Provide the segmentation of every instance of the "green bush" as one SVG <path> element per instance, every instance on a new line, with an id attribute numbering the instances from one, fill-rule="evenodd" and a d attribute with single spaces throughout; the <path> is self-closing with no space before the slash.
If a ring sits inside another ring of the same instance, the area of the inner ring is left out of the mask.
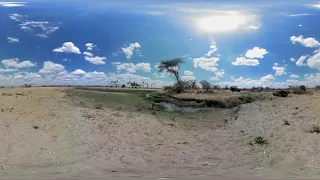
<path id="1" fill-rule="evenodd" d="M 313 126 L 312 131 L 311 129 L 310 133 L 315 133 L 319 134 L 320 132 L 320 126 L 316 125 L 317 126 Z"/>
<path id="2" fill-rule="evenodd" d="M 254 140 L 255 144 L 257 144 L 261 146 L 268 144 L 267 140 L 265 139 L 263 138 L 265 137 L 259 136 L 257 137 L 255 137 Z"/>

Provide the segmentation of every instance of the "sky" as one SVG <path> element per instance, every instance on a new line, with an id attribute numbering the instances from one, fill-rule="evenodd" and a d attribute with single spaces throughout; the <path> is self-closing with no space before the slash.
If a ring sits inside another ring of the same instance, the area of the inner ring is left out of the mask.
<path id="1" fill-rule="evenodd" d="M 174 77 L 159 71 L 156 67 L 161 60 L 168 60 L 176 58 L 183 58 L 185 63 L 181 65 L 180 75 L 183 80 L 206 80 L 213 84 L 243 87 L 263 86 L 274 87 L 286 87 L 294 85 L 305 85 L 311 87 L 320 84 L 320 24 L 316 22 L 320 19 L 320 1 L 308 0 L 262 0 L 258 1 L 250 0 L 219 0 L 215 1 L 203 0 L 192 1 L 188 0 L 59 0 L 52 1 L 44 0 L 28 0 L 21 2 L 0 1 L 0 86 L 17 86 L 25 84 L 46 85 L 107 85 L 112 81 L 118 81 L 120 85 L 132 81 L 160 87 L 174 83 Z"/>

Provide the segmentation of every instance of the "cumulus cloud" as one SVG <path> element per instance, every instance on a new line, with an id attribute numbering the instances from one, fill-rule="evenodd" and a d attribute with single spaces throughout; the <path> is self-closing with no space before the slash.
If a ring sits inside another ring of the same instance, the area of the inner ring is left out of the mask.
<path id="1" fill-rule="evenodd" d="M 0 73 L 13 72 L 18 71 L 18 69 L 10 68 L 5 68 L 7 69 L 0 68 Z"/>
<path id="2" fill-rule="evenodd" d="M 104 57 L 101 57 L 97 56 L 93 57 L 86 56 L 85 59 L 87 61 L 91 63 L 96 65 L 100 65 L 105 64 L 105 60 L 108 58 Z"/>
<path id="3" fill-rule="evenodd" d="M 194 68 L 200 68 L 214 73 L 216 78 L 219 78 L 224 76 L 225 71 L 223 69 L 219 70 L 218 67 L 218 62 L 220 59 L 221 58 L 213 57 L 209 58 L 205 57 L 199 57 L 201 58 L 197 58 L 193 59 L 194 64 Z"/>
<path id="4" fill-rule="evenodd" d="M 77 47 L 71 42 L 66 42 L 64 43 L 63 43 L 62 47 L 57 48 L 53 50 L 53 52 L 62 53 L 68 53 L 81 54 L 81 53 L 78 47 Z"/>
<path id="5" fill-rule="evenodd" d="M 0 2 L 0 5 L 6 7 L 19 7 L 26 6 L 26 2 Z"/>
<path id="6" fill-rule="evenodd" d="M 134 63 L 121 63 L 116 65 L 116 66 L 117 71 L 126 70 L 124 71 L 132 72 L 132 73 L 137 71 L 150 72 L 151 70 L 150 63 L 146 63 L 142 62 L 143 63 L 132 64 Z M 113 64 L 115 64 L 114 62 Z"/>
<path id="7" fill-rule="evenodd" d="M 132 57 L 135 50 L 136 49 L 141 48 L 140 44 L 137 42 L 133 43 L 132 43 L 127 47 L 122 48 L 123 53 L 126 55 L 127 59 L 130 59 Z"/>
<path id="8" fill-rule="evenodd" d="M 290 61 L 295 62 L 295 59 L 294 58 L 290 58 Z"/>
<path id="9" fill-rule="evenodd" d="M 296 61 L 296 65 L 300 67 L 306 65 L 304 62 L 307 58 L 309 56 L 304 55 L 302 56 Z"/>
<path id="10" fill-rule="evenodd" d="M 301 35 L 297 37 L 295 36 L 291 36 L 290 39 L 293 44 L 299 43 L 305 47 L 313 48 L 320 47 L 320 43 L 314 38 L 310 37 L 308 38 L 304 38 L 303 35 Z"/>
<path id="11" fill-rule="evenodd" d="M 256 66 L 260 64 L 258 59 L 255 58 L 260 58 L 260 59 L 264 58 L 264 55 L 268 54 L 268 51 L 266 49 L 257 47 L 255 47 L 252 49 L 247 51 L 245 55 L 245 57 L 238 57 L 235 62 L 232 62 L 233 65 L 238 66 Z"/>
<path id="12" fill-rule="evenodd" d="M 87 49 L 87 51 L 92 51 L 94 47 L 95 48 L 97 46 L 92 43 L 86 43 L 85 45 Z"/>
<path id="13" fill-rule="evenodd" d="M 163 78 L 167 77 L 167 74 L 164 70 L 163 72 L 155 73 L 152 74 L 158 78 Z"/>
<path id="14" fill-rule="evenodd" d="M 85 75 L 86 73 L 86 72 L 80 69 L 78 69 L 74 71 L 70 74 L 77 75 Z"/>
<path id="15" fill-rule="evenodd" d="M 13 58 L 15 59 L 6 59 L 1 61 L 2 64 L 7 67 L 13 67 L 19 69 L 24 68 L 28 68 L 36 66 L 36 63 L 31 63 L 33 62 L 26 60 L 28 61 L 25 61 L 19 62 L 19 59 L 17 58 Z"/>
<path id="16" fill-rule="evenodd" d="M 227 85 L 230 86 L 237 86 L 243 88 L 250 88 L 254 86 L 256 87 L 259 86 L 269 86 L 275 83 L 272 81 L 276 79 L 273 77 L 274 76 L 270 74 L 265 76 L 257 80 L 251 79 L 250 78 L 246 79 L 241 76 L 242 77 L 236 78 L 232 78 L 232 81 L 230 82 L 222 82 L 218 83 L 219 85 L 223 86 Z"/>
<path id="17" fill-rule="evenodd" d="M 86 56 L 92 57 L 94 55 L 90 52 L 86 52 L 88 51 L 82 53 Z"/>
<path id="18" fill-rule="evenodd" d="M 260 78 L 261 81 L 264 82 L 271 81 L 275 80 L 274 76 L 271 74 L 269 74 L 265 76 Z"/>
<path id="19" fill-rule="evenodd" d="M 233 65 L 238 66 L 255 66 L 259 65 L 259 61 L 256 59 L 249 59 L 245 57 L 238 57 L 235 62 L 232 62 Z"/>
<path id="20" fill-rule="evenodd" d="M 14 37 L 7 37 L 8 43 L 19 43 L 19 39 Z"/>
<path id="21" fill-rule="evenodd" d="M 194 80 L 197 78 L 193 75 L 195 74 L 191 71 L 185 70 L 184 72 L 184 76 L 180 77 L 183 79 L 181 80 L 187 80 L 185 81 L 190 80 Z"/>
<path id="22" fill-rule="evenodd" d="M 216 42 L 212 41 L 211 45 L 210 46 L 211 50 L 204 56 L 208 57 L 212 56 L 214 52 L 216 52 L 218 50 L 216 44 Z"/>
<path id="23" fill-rule="evenodd" d="M 205 70 L 209 71 L 214 72 L 218 71 L 218 60 L 219 62 L 220 58 L 213 57 L 209 58 L 203 57 L 199 57 L 201 58 L 197 58 L 193 59 L 194 64 L 194 68 L 198 68 L 199 67 Z"/>
<path id="24" fill-rule="evenodd" d="M 61 73 L 59 72 L 63 72 L 65 71 L 65 67 L 63 65 L 59 64 L 49 61 L 45 61 L 43 65 L 43 68 L 38 72 L 41 74 L 47 75 Z"/>
<path id="25" fill-rule="evenodd" d="M 274 66 L 271 68 L 275 71 L 275 75 L 278 76 L 285 74 L 286 74 L 285 69 L 285 67 Z"/>
<path id="26" fill-rule="evenodd" d="M 290 77 L 291 78 L 300 78 L 300 76 L 295 74 L 291 74 Z"/>
<path id="27" fill-rule="evenodd" d="M 191 71 L 185 70 L 184 73 L 185 76 L 193 76 L 195 74 Z"/>
<path id="28" fill-rule="evenodd" d="M 244 55 L 248 58 L 252 58 L 250 59 L 255 58 L 260 58 L 260 59 L 264 58 L 264 55 L 268 54 L 268 51 L 266 49 L 257 47 L 255 47 L 251 50 L 248 50 L 246 54 Z"/>
<path id="29" fill-rule="evenodd" d="M 318 52 L 309 58 L 308 59 L 307 61 L 307 65 L 311 68 L 320 70 L 320 52 Z"/>

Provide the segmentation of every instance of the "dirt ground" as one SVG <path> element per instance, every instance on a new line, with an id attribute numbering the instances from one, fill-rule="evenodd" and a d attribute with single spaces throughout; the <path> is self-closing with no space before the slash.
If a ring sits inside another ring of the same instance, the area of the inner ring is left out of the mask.
<path id="1" fill-rule="evenodd" d="M 98 109 L 86 106 L 85 102 L 71 98 L 65 92 L 68 88 L 2 88 L 0 92 L 0 177 L 42 177 L 55 175 L 78 178 L 83 176 L 98 177 L 121 177 L 157 178 L 161 178 L 208 179 L 241 178 L 245 179 L 252 178 L 320 178 L 320 134 L 309 133 L 314 125 L 320 125 L 320 92 L 312 95 L 292 95 L 286 98 L 274 97 L 274 98 L 242 105 L 231 109 L 214 109 L 205 120 L 188 120 L 184 123 L 168 118 L 146 113 L 126 111 L 122 108 L 117 110 L 109 108 Z M 256 136 L 263 136 L 269 144 L 261 146 L 252 143 Z M 283 121 L 288 121 L 289 125 L 285 125 Z"/>

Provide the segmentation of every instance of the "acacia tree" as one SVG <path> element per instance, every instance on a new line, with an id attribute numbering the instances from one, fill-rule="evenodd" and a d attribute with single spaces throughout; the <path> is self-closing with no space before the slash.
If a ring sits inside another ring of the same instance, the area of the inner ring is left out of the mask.
<path id="1" fill-rule="evenodd" d="M 203 80 L 199 82 L 202 86 L 202 89 L 206 89 L 204 90 L 209 91 L 211 89 L 211 85 L 208 81 L 204 80 Z"/>
<path id="2" fill-rule="evenodd" d="M 164 71 L 174 76 L 176 80 L 176 83 L 178 87 L 177 91 L 180 92 L 184 91 L 183 90 L 183 83 L 181 82 L 179 73 L 180 69 L 180 64 L 184 63 L 183 59 L 181 58 L 174 58 L 176 59 L 168 60 L 164 60 L 160 62 L 159 63 L 157 67 L 159 70 L 159 72 L 163 72 Z"/>

